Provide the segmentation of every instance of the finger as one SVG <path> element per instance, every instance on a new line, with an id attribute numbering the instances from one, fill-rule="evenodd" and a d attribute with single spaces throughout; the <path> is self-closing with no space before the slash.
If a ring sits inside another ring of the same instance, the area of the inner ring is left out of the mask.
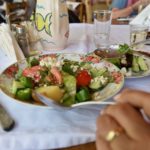
<path id="1" fill-rule="evenodd" d="M 133 147 L 132 145 L 134 144 L 134 141 L 124 134 L 121 134 L 117 137 L 118 138 L 110 143 L 112 150 L 133 150 L 132 146 Z"/>
<path id="2" fill-rule="evenodd" d="M 109 143 L 106 141 L 100 136 L 98 135 L 100 134 L 96 134 L 96 144 L 97 150 L 111 150 Z"/>
<path id="3" fill-rule="evenodd" d="M 100 143 L 104 144 L 103 145 L 103 147 L 111 148 L 117 150 L 118 148 L 118 150 L 122 149 L 123 150 L 122 148 L 123 146 L 125 150 L 127 149 L 127 145 L 131 145 L 129 144 L 133 141 L 130 139 L 129 139 L 127 135 L 126 136 L 124 132 L 122 132 L 115 138 L 111 141 L 109 142 L 106 140 L 108 135 L 110 132 L 111 131 L 118 131 L 116 130 L 122 127 L 110 116 L 108 115 L 102 115 L 98 118 L 97 123 L 97 139 L 100 139 L 101 142 L 97 143 L 100 144 L 96 146 L 100 147 L 101 146 Z"/>
<path id="4" fill-rule="evenodd" d="M 147 93 L 142 91 L 136 90 L 127 89 L 125 90 L 120 94 L 115 97 L 115 101 L 116 100 L 120 102 L 126 102 L 134 106 L 134 107 L 143 108 L 144 112 L 148 115 L 150 116 L 150 93 Z"/>
<path id="5" fill-rule="evenodd" d="M 133 139 L 137 139 L 138 140 L 141 136 L 145 136 L 146 135 L 150 132 L 150 128 L 148 124 L 144 121 L 142 117 L 137 110 L 133 108 L 133 107 L 128 104 L 122 103 L 114 105 L 113 105 L 106 108 L 103 112 L 105 114 L 107 114 L 114 118 L 125 130 L 128 136 Z"/>
<path id="6" fill-rule="evenodd" d="M 97 120 L 97 134 L 99 134 L 102 138 L 106 139 L 106 137 L 109 131 L 118 129 L 119 127 L 120 129 L 120 125 L 109 115 L 104 114 L 106 115 L 101 115 Z"/>

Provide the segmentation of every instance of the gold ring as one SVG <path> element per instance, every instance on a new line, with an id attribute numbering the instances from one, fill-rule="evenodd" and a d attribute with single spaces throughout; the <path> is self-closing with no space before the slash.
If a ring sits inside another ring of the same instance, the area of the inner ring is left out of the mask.
<path id="1" fill-rule="evenodd" d="M 122 133 L 123 133 L 124 130 L 120 127 L 120 128 L 115 129 L 117 130 L 113 130 L 109 131 L 106 137 L 106 141 L 111 142 L 112 141 Z"/>

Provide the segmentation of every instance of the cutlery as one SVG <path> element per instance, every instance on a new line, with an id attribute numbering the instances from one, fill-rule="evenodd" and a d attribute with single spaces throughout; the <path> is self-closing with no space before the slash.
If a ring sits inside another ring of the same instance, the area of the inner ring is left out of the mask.
<path id="1" fill-rule="evenodd" d="M 149 45 L 150 43 L 146 43 L 149 42 L 150 42 L 150 39 L 147 39 L 145 40 L 131 44 L 129 47 L 132 48 L 135 46 L 139 45 L 140 44 Z"/>
<path id="2" fill-rule="evenodd" d="M 66 107 L 55 101 L 41 94 L 34 91 L 34 94 L 37 96 L 38 100 L 39 100 L 44 104 L 47 106 L 49 106 L 60 109 L 61 108 L 62 109 L 66 108 L 70 108 L 71 107 Z"/>
<path id="3" fill-rule="evenodd" d="M 14 120 L 12 118 L 2 105 L 0 103 L 0 124 L 3 130 L 8 131 L 10 131 L 12 128 L 13 130 L 13 128 L 15 124 Z"/>
<path id="4" fill-rule="evenodd" d="M 130 18 L 126 17 L 128 18 L 118 18 L 117 21 L 130 21 L 134 18 Z"/>
<path id="5" fill-rule="evenodd" d="M 60 110 L 67 110 L 77 108 L 81 108 L 87 105 L 90 105 L 85 103 L 84 105 L 76 105 L 76 104 L 73 106 L 67 107 L 62 105 L 57 102 L 56 102 L 53 100 L 39 93 L 35 92 L 36 95 L 41 102 L 47 106 L 53 107 Z M 91 103 L 91 105 L 114 105 L 117 103 L 114 101 L 103 101 L 99 103 Z M 143 110 L 140 111 L 143 116 L 144 119 L 150 123 L 150 118 L 145 114 Z"/>
<path id="6" fill-rule="evenodd" d="M 150 45 L 150 37 L 149 39 L 143 40 L 139 42 L 134 43 L 128 46 L 127 50 L 131 49 L 135 49 L 133 48 L 140 44 L 149 45 Z M 112 50 L 116 50 L 120 47 L 119 46 L 118 44 L 114 44 L 110 45 L 111 46 L 107 49 L 100 49 L 98 48 L 93 51 L 97 52 L 103 50 L 107 50 L 109 52 L 110 51 L 111 53 Z"/>
<path id="7" fill-rule="evenodd" d="M 86 103 L 82 105 L 79 104 L 81 103 L 75 104 L 74 104 L 71 106 L 66 107 L 68 106 L 64 106 L 57 102 L 39 93 L 35 92 L 36 95 L 41 102 L 47 106 L 50 106 L 56 108 L 67 109 L 79 107 L 84 107 L 85 105 L 89 105 L 89 103 L 86 104 Z M 110 102 L 103 101 L 99 103 L 93 103 L 95 102 L 92 103 L 91 101 L 91 105 L 113 105 L 117 103 L 112 101 Z"/>

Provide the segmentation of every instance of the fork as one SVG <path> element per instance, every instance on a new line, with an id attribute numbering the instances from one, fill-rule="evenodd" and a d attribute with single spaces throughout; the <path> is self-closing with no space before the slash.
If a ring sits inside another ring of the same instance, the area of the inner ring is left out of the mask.
<path id="1" fill-rule="evenodd" d="M 39 100 L 47 106 L 49 106 L 61 109 L 68 109 L 80 107 L 87 105 L 90 105 L 85 103 L 84 105 L 70 106 L 66 107 L 68 106 L 64 106 L 57 102 L 39 93 L 35 92 L 35 93 Z M 91 105 L 113 105 L 117 103 L 112 101 L 111 102 L 103 101 L 99 103 L 97 104 L 98 103 L 93 104 L 95 103 L 91 103 Z"/>

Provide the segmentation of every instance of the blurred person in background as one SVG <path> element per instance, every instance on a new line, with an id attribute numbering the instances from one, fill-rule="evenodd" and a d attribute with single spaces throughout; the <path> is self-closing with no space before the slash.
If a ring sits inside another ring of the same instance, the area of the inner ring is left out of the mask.
<path id="1" fill-rule="evenodd" d="M 121 9 L 117 8 L 113 7 L 115 8 L 112 8 L 112 18 L 115 19 L 119 18 L 120 17 L 127 17 L 134 14 L 134 15 L 138 13 L 139 6 L 142 5 L 144 7 L 150 3 L 150 0 L 128 0 L 126 8 Z"/>
<path id="2" fill-rule="evenodd" d="M 116 103 L 115 105 L 112 105 L 105 108 L 101 113 L 101 114 L 98 118 L 97 122 L 96 141 L 97 150 L 150 150 L 150 119 L 150 93 L 143 92 L 143 91 L 136 90 L 132 90 L 126 89 L 128 90 L 125 90 L 120 94 L 115 97 Z"/>
<path id="3" fill-rule="evenodd" d="M 128 1 L 129 0 L 112 0 L 112 2 L 109 8 L 110 10 L 117 9 L 122 9 L 126 7 L 127 7 Z"/>

